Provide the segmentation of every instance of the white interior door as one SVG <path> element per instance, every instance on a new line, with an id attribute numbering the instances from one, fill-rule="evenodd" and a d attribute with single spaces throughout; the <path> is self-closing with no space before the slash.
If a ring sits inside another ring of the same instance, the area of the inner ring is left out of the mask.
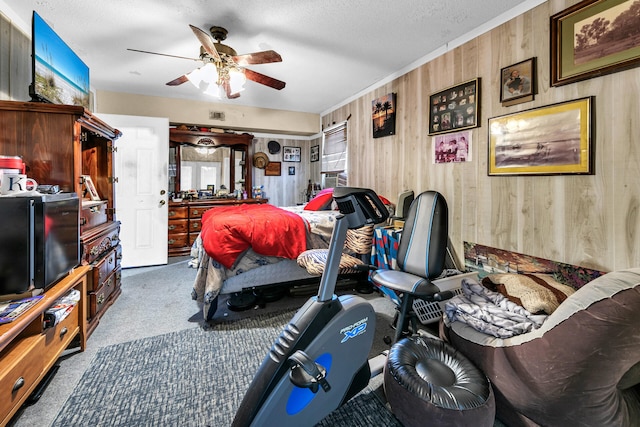
<path id="1" fill-rule="evenodd" d="M 114 155 L 115 160 L 114 167 L 117 179 L 115 197 L 116 217 L 121 223 L 120 237 L 122 246 L 122 268 L 168 264 L 168 169 L 169 147 L 169 122 L 167 118 L 98 114 L 102 119 L 111 126 L 120 130 L 123 134 L 116 142 L 117 151 Z"/>

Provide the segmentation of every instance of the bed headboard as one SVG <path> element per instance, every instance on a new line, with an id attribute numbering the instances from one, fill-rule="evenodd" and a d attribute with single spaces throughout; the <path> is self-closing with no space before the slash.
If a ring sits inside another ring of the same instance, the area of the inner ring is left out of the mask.
<path id="1" fill-rule="evenodd" d="M 478 271 L 480 277 L 492 273 L 530 273 L 551 274 L 558 281 L 578 289 L 592 280 L 606 273 L 605 272 L 522 254 L 464 241 L 464 250 L 465 268 L 469 271 Z"/>

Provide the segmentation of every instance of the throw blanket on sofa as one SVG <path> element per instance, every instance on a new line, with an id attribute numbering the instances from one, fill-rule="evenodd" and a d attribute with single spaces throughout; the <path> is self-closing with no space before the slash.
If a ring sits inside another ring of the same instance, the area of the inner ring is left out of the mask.
<path id="1" fill-rule="evenodd" d="M 516 274 L 506 273 L 504 274 L 490 274 L 482 279 L 482 284 L 490 290 L 498 292 L 506 297 L 511 301 L 523 307 L 532 314 L 552 314 L 567 297 L 575 292 L 575 289 L 570 286 L 562 284 L 554 280 L 551 275 L 543 274 Z"/>
<path id="2" fill-rule="evenodd" d="M 535 316 L 520 306 L 507 299 L 504 295 L 490 290 L 480 284 L 476 280 L 463 279 L 461 286 L 462 294 L 454 297 L 445 303 L 445 321 L 449 323 L 456 321 L 465 323 L 479 331 L 500 338 L 507 338 L 537 329 L 547 316 Z"/>
<path id="3" fill-rule="evenodd" d="M 256 252 L 264 255 L 294 259 L 307 248 L 306 242 L 307 226 L 302 218 L 294 213 L 268 204 L 243 204 L 238 206 L 218 207 L 207 210 L 202 217 L 201 234 L 204 249 L 210 257 L 229 269 L 233 268 L 238 258 L 251 248 Z"/>

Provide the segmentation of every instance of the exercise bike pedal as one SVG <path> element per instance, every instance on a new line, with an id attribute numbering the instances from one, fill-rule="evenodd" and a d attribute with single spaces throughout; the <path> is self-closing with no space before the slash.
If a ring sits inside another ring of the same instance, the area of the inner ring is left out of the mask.
<path id="1" fill-rule="evenodd" d="M 332 388 L 326 380 L 326 368 L 310 359 L 302 350 L 298 350 L 288 358 L 291 368 L 289 375 L 291 382 L 296 386 L 302 388 L 308 388 L 315 394 L 318 390 L 318 385 L 321 385 L 324 391 L 327 392 Z"/>

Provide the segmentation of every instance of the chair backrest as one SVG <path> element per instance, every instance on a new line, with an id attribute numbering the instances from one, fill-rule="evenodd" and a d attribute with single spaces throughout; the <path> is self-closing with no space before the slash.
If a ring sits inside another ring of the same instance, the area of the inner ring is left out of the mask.
<path id="1" fill-rule="evenodd" d="M 398 249 L 397 263 L 400 270 L 433 280 L 441 275 L 444 269 L 448 238 L 448 209 L 446 201 L 442 195 L 435 191 L 425 191 L 417 196 L 411 204 L 406 218 Z"/>
<path id="2" fill-rule="evenodd" d="M 406 216 L 409 210 L 410 205 L 414 199 L 414 194 L 413 190 L 408 190 L 399 194 L 398 198 L 394 217 L 397 218 L 402 219 L 406 218 Z"/>

